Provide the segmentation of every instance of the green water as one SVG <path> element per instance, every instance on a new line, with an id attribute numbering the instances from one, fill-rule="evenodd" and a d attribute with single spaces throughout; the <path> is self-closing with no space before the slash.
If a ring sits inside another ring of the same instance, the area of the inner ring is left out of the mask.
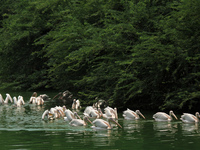
<path id="1" fill-rule="evenodd" d="M 199 149 L 200 138 L 199 125 L 187 124 L 183 124 L 180 120 L 169 123 L 159 122 L 155 122 L 152 118 L 153 112 L 148 112 L 142 111 L 146 118 L 146 120 L 142 119 L 137 121 L 128 121 L 123 119 L 122 112 L 119 112 L 119 122 L 123 128 L 115 128 L 111 130 L 95 130 L 90 127 L 73 127 L 61 119 L 59 119 L 52 121 L 42 121 L 41 118 L 43 112 L 51 106 L 51 104 L 47 103 L 43 106 L 35 106 L 31 104 L 27 104 L 32 93 L 20 93 L 20 95 L 23 95 L 26 102 L 25 106 L 21 108 L 14 107 L 13 104 L 4 105 L 0 105 L 0 143 L 1 149 L 23 150 L 40 149 L 108 149 L 115 150 L 119 149 L 154 150 L 164 150 L 181 149 L 179 150 Z M 13 93 L 11 96 L 18 96 L 19 93 Z M 48 95 L 54 96 L 57 93 L 49 93 Z M 179 113 L 176 117 L 180 118 Z M 78 113 L 81 115 L 82 111 Z"/>

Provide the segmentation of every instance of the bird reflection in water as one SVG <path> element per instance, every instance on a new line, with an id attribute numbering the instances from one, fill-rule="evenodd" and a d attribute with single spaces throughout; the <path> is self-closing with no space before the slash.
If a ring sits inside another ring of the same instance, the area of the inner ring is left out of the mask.
<path id="1" fill-rule="evenodd" d="M 119 134 L 118 131 L 119 130 L 96 130 L 94 134 L 93 135 L 94 139 L 93 137 L 92 139 L 95 144 L 95 146 L 99 147 L 99 146 L 103 147 L 101 146 L 111 146 L 115 145 L 115 141 L 120 137 L 118 136 L 113 136 Z"/>
<path id="2" fill-rule="evenodd" d="M 123 122 L 124 130 L 128 130 L 126 131 L 131 133 L 136 131 L 140 131 L 143 127 L 143 123 L 140 122 L 142 121 L 136 120 L 125 120 L 124 118 Z"/>
<path id="3" fill-rule="evenodd" d="M 191 134 L 191 132 L 198 133 L 199 133 L 198 128 L 198 123 L 192 124 L 187 124 L 183 123 L 185 124 L 181 124 L 183 134 Z"/>
<path id="4" fill-rule="evenodd" d="M 178 127 L 178 124 L 177 123 L 165 122 L 154 122 L 153 125 L 154 130 L 159 131 L 171 131 L 175 129 L 175 131 Z"/>
<path id="5" fill-rule="evenodd" d="M 157 137 L 158 136 L 167 135 L 167 136 L 174 135 L 174 132 L 175 134 L 178 130 L 178 123 L 166 122 L 154 122 L 153 124 L 153 128 L 156 132 Z M 158 131 L 160 132 L 157 132 Z"/>

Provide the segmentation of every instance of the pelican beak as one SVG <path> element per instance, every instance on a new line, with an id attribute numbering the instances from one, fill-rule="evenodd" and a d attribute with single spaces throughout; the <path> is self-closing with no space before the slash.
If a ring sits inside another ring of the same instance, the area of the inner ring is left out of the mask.
<path id="1" fill-rule="evenodd" d="M 79 115 L 75 112 L 74 114 L 80 119 L 81 119 Z"/>
<path id="2" fill-rule="evenodd" d="M 178 119 L 174 113 L 173 114 L 174 117 L 177 121 Z"/>
<path id="3" fill-rule="evenodd" d="M 112 118 L 109 119 L 116 124 L 121 128 L 122 128 L 122 126 Z"/>
<path id="4" fill-rule="evenodd" d="M 53 116 L 53 114 L 51 113 L 47 114 L 50 116 Z"/>
<path id="5" fill-rule="evenodd" d="M 93 124 L 89 119 L 88 117 L 85 118 L 87 122 L 88 121 L 90 124 L 94 125 Z"/>
<path id="6" fill-rule="evenodd" d="M 48 113 L 48 119 L 54 119 L 53 116 L 55 116 L 51 113 Z"/>
<path id="7" fill-rule="evenodd" d="M 145 119 L 144 115 L 140 112 L 140 115 Z"/>

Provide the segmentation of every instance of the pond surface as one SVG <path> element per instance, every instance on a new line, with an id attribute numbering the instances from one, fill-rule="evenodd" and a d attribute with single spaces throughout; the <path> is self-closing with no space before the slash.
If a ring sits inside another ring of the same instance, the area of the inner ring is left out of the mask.
<path id="1" fill-rule="evenodd" d="M 52 105 L 47 102 L 44 106 L 36 106 L 32 104 L 28 104 L 29 99 L 32 94 L 31 92 L 27 93 L 10 93 L 11 97 L 15 96 L 22 95 L 26 103 L 23 107 L 19 108 L 15 107 L 10 103 L 6 105 L 0 105 L 0 141 L 1 149 L 18 149 L 22 150 L 41 149 L 108 149 L 115 150 L 119 149 L 154 150 L 167 150 L 178 149 L 183 150 L 194 149 L 199 149 L 200 138 L 199 125 L 189 124 L 183 124 L 180 120 L 176 121 L 175 120 L 169 123 L 161 122 L 156 122 L 152 119 L 152 115 L 156 112 L 147 112 L 141 111 L 146 118 L 146 120 L 142 119 L 135 121 L 128 121 L 123 119 L 122 112 L 119 112 L 119 118 L 118 122 L 122 125 L 123 128 L 115 128 L 111 130 L 93 130 L 90 126 L 84 127 L 72 127 L 62 119 L 60 119 L 49 121 L 45 121 L 41 120 L 42 113 Z M 49 97 L 54 96 L 58 93 L 48 93 Z M 180 114 L 176 116 L 180 119 Z M 81 116 L 82 111 L 79 112 Z M 1 93 L 4 98 L 6 97 Z"/>

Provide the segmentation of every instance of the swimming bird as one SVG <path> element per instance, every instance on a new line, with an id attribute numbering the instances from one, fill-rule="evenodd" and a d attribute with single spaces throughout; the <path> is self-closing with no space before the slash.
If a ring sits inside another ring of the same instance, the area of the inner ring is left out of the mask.
<path id="1" fill-rule="evenodd" d="M 2 95 L 0 93 L 0 103 L 3 104 L 4 104 L 4 100 Z"/>
<path id="2" fill-rule="evenodd" d="M 91 106 L 87 106 L 85 109 L 83 114 L 85 115 L 83 116 L 88 116 L 90 118 L 99 118 L 100 116 L 100 112 L 99 114 L 98 110 L 95 109 Z"/>
<path id="3" fill-rule="evenodd" d="M 80 119 L 72 119 L 69 124 L 73 126 L 86 126 L 88 122 L 89 123 L 92 124 L 92 123 L 86 115 L 85 117 L 84 115 L 83 120 L 80 118 L 76 112 L 73 114 L 77 115 L 77 117 Z"/>
<path id="4" fill-rule="evenodd" d="M 50 113 L 53 114 L 55 120 L 56 119 L 63 117 L 63 116 L 60 110 L 58 109 L 56 108 L 58 107 L 53 107 L 50 109 Z"/>
<path id="5" fill-rule="evenodd" d="M 107 120 L 109 121 L 106 121 L 102 119 L 95 119 L 92 123 L 95 125 L 91 127 L 94 129 L 112 129 L 111 122 L 112 122 L 121 128 L 122 128 L 122 126 L 112 118 L 108 118 Z"/>
<path id="6" fill-rule="evenodd" d="M 5 104 L 7 104 L 10 99 L 11 104 L 13 101 L 10 95 L 11 94 L 6 93 L 6 97 L 4 103 Z"/>
<path id="7" fill-rule="evenodd" d="M 76 110 L 81 108 L 80 103 L 80 101 L 75 99 L 74 98 L 72 105 L 72 109 L 76 109 Z"/>
<path id="8" fill-rule="evenodd" d="M 29 103 L 35 104 L 36 103 L 37 93 L 35 91 L 30 98 Z"/>
<path id="9" fill-rule="evenodd" d="M 123 111 L 123 115 L 124 119 L 129 120 L 137 120 L 141 117 L 138 116 L 141 116 L 145 119 L 144 115 L 138 110 L 137 109 L 134 113 L 134 111 L 127 108 L 127 110 Z"/>
<path id="10" fill-rule="evenodd" d="M 77 118 L 73 112 L 71 110 L 67 109 L 65 111 L 65 115 L 64 120 L 67 121 L 71 122 L 73 119 L 77 119 Z"/>
<path id="11" fill-rule="evenodd" d="M 183 121 L 181 122 L 188 123 L 198 123 L 199 122 L 199 118 L 200 118 L 199 112 L 197 112 L 196 111 L 195 116 L 193 114 L 187 113 L 183 113 L 183 114 L 180 119 L 181 120 Z"/>
<path id="12" fill-rule="evenodd" d="M 109 118 L 118 119 L 118 117 L 117 108 L 115 107 L 116 108 L 112 108 L 108 106 L 104 109 L 105 114 L 103 114 L 103 118 Z"/>
<path id="13" fill-rule="evenodd" d="M 42 96 L 38 96 L 37 98 L 36 96 L 35 102 L 38 106 L 41 105 L 45 104 L 44 103 L 44 101 L 42 97 Z"/>
<path id="14" fill-rule="evenodd" d="M 163 112 L 157 112 L 157 113 L 153 115 L 153 117 L 155 120 L 156 121 L 171 121 L 172 120 L 172 116 L 177 120 L 178 120 L 176 116 L 172 110 L 170 110 L 169 115 Z"/>
<path id="15" fill-rule="evenodd" d="M 51 120 L 55 119 L 54 114 L 52 114 L 49 110 L 45 110 L 43 114 L 42 115 L 42 120 L 46 119 L 45 118 L 46 115 L 47 117 L 47 118 Z"/>
<path id="16" fill-rule="evenodd" d="M 54 107 L 58 110 L 59 110 L 60 115 L 64 118 L 66 115 L 65 114 L 66 106 L 65 105 L 61 106 L 63 107 L 59 106 Z"/>
<path id="17" fill-rule="evenodd" d="M 14 104 L 18 107 L 20 107 L 25 104 L 25 103 L 22 96 L 18 96 L 18 100 L 16 97 L 13 97 Z"/>

